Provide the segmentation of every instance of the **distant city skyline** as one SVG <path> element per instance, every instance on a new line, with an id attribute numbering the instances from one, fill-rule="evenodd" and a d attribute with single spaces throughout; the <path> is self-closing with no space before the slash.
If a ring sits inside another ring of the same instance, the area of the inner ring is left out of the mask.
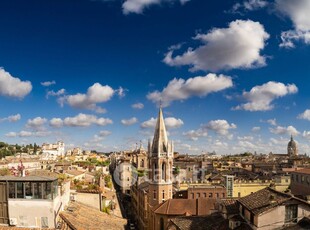
<path id="1" fill-rule="evenodd" d="M 214 151 L 220 154 L 233 154 L 246 152 L 269 153 L 287 153 L 287 144 L 292 134 L 298 144 L 299 154 L 310 153 L 310 83 L 308 79 L 310 72 L 309 62 L 310 58 L 310 2 L 306 0 L 239 0 L 229 1 L 175 0 L 141 1 L 92 0 L 40 1 L 3 0 L 1 4 L 0 69 L 0 140 L 11 144 L 52 143 L 61 140 L 65 142 L 66 148 L 77 147 L 107 152 L 134 149 L 141 142 L 145 149 L 154 132 L 159 103 L 162 104 L 169 140 L 174 141 L 175 151 L 182 153 L 197 154 Z"/>

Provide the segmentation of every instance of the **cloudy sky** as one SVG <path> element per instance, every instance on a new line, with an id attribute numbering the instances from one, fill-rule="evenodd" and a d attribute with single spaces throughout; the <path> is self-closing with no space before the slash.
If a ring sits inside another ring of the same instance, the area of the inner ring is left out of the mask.
<path id="1" fill-rule="evenodd" d="M 47 0 L 2 0 L 1 4 L 0 25 L 0 141 L 19 144 L 52 142 L 63 140 L 67 147 L 78 146 L 84 149 L 96 149 L 100 151 L 114 151 L 134 148 L 141 140 L 145 148 L 153 133 L 159 104 L 163 107 L 169 139 L 174 141 L 177 152 L 194 154 L 209 151 L 225 154 L 249 151 L 260 153 L 286 153 L 287 142 L 292 134 L 299 145 L 299 153 L 310 153 L 310 16 L 310 0 L 220 0 L 216 1 L 196 0 Z"/>

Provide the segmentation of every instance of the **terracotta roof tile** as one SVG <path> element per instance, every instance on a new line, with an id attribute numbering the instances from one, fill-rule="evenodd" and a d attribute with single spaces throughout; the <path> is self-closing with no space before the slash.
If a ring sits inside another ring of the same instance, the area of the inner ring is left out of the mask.
<path id="1" fill-rule="evenodd" d="M 77 202 L 71 202 L 67 210 L 60 213 L 60 217 L 71 227 L 76 230 L 93 230 L 108 229 L 113 230 L 124 229 L 125 225 L 127 224 L 127 220 L 115 216 L 111 214 L 110 215 L 99 211 L 96 209 L 87 206 Z"/>
<path id="2" fill-rule="evenodd" d="M 154 207 L 154 212 L 158 214 L 171 215 L 183 215 L 186 213 L 192 215 L 206 215 L 210 214 L 210 211 L 215 209 L 215 205 L 216 199 L 212 199 L 201 198 L 197 199 L 170 199 Z"/>
<path id="3" fill-rule="evenodd" d="M 227 211 L 227 214 L 235 214 L 239 213 L 239 209 L 238 204 L 236 199 L 223 199 L 219 202 L 224 205 Z"/>
<path id="4" fill-rule="evenodd" d="M 239 199 L 238 202 L 245 206 L 247 209 L 255 214 L 259 214 L 264 212 L 279 205 L 288 200 L 292 198 L 292 196 L 288 194 L 282 193 L 268 187 L 267 188 L 260 190 L 259 191 Z"/>
<path id="5" fill-rule="evenodd" d="M 183 217 L 179 217 L 171 219 L 171 223 L 176 226 L 181 230 L 224 230 L 229 229 L 228 220 L 225 220 L 219 213 L 215 213 L 207 216 L 191 216 L 187 217 L 187 216 Z"/>

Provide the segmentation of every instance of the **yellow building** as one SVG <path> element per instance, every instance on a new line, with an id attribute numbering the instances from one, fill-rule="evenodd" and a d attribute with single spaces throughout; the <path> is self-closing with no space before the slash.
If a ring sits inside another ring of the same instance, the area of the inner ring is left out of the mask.
<path id="1" fill-rule="evenodd" d="M 288 189 L 288 188 L 290 184 L 290 177 L 288 176 L 279 176 L 272 180 L 234 180 L 233 187 L 233 197 L 243 197 L 258 191 L 267 187 L 272 186 L 277 190 L 281 192 L 283 192 Z"/>

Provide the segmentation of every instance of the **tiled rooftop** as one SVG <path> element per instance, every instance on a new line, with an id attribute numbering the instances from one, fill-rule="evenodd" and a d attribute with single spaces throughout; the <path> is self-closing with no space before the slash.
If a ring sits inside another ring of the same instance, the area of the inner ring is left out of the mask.
<path id="1" fill-rule="evenodd" d="M 236 199 L 223 199 L 219 202 L 224 205 L 227 211 L 227 214 L 235 214 L 239 213 L 239 211 L 238 204 Z"/>
<path id="2" fill-rule="evenodd" d="M 124 227 L 127 223 L 127 220 L 122 218 L 117 217 L 111 214 L 110 215 L 105 213 L 77 202 L 71 202 L 67 210 L 60 213 L 60 217 L 71 227 L 76 230 L 98 230 L 102 229 L 117 230 L 124 229 Z"/>
<path id="3" fill-rule="evenodd" d="M 208 216 L 191 216 L 179 217 L 171 219 L 171 223 L 178 227 L 179 230 L 224 230 L 228 229 L 228 220 L 225 220 L 220 214 L 216 213 L 213 214 Z"/>
<path id="4" fill-rule="evenodd" d="M 211 212 L 209 211 L 215 209 L 215 205 L 216 199 L 210 199 L 201 198 L 197 199 L 170 199 L 160 204 L 153 209 L 155 213 L 159 214 L 170 215 L 184 215 L 185 213 L 188 215 L 207 215 Z"/>
<path id="5" fill-rule="evenodd" d="M 283 203 L 284 202 L 292 198 L 292 196 L 291 195 L 280 192 L 279 192 L 268 187 L 267 188 L 260 190 L 259 191 L 244 197 L 241 198 L 237 201 L 240 203 L 247 208 L 247 209 L 255 214 L 259 214 L 264 212 Z"/>

